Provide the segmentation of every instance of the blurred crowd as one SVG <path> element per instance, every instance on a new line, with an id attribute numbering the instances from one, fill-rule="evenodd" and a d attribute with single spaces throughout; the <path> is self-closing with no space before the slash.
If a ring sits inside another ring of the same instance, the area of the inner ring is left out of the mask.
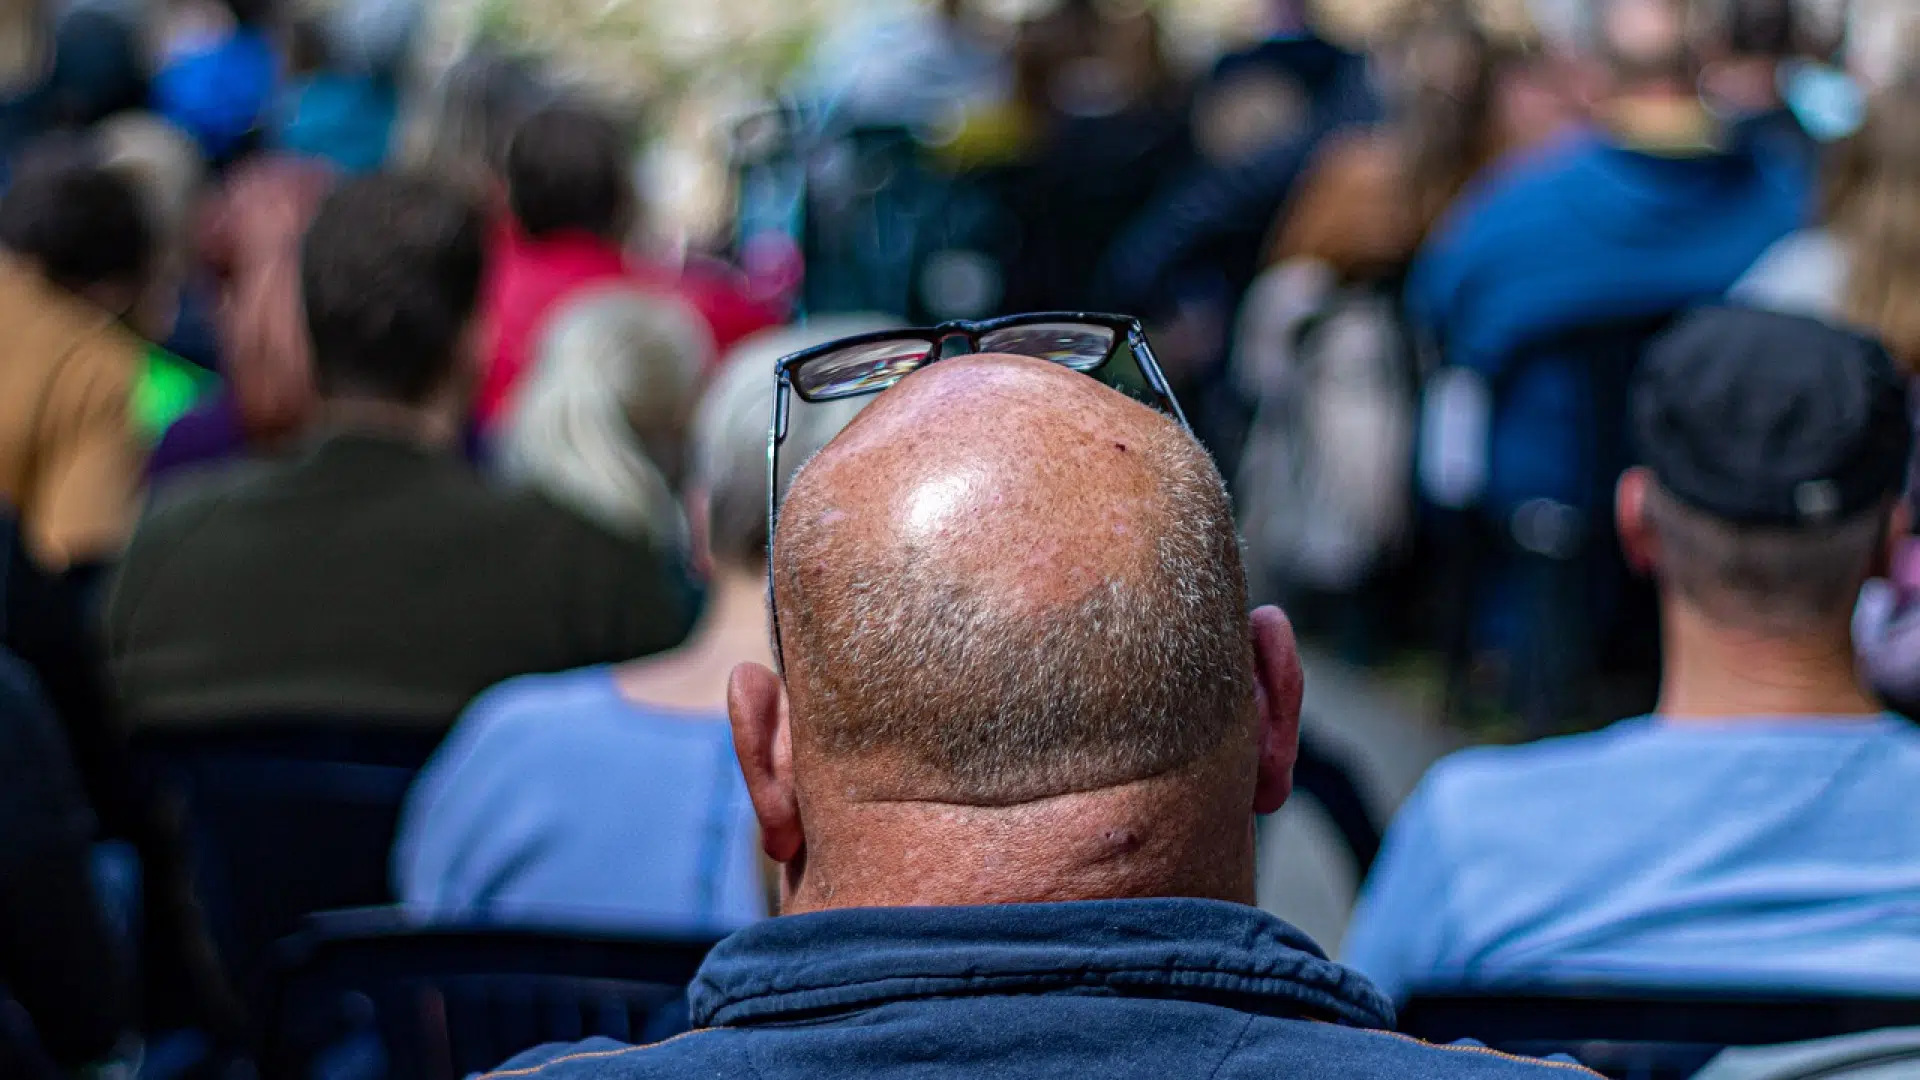
<path id="1" fill-rule="evenodd" d="M 262 888 L 287 914 L 396 901 L 411 921 L 727 939 L 694 989 L 696 1026 L 765 1030 L 769 1073 L 905 1075 L 935 1030 L 956 1076 L 1084 1067 L 1101 1055 L 1049 1032 L 1103 1031 L 1157 1071 L 1187 1072 L 1179 1047 L 1221 1039 L 1220 1075 L 1473 1075 L 1535 1066 L 1346 1038 L 1433 987 L 1557 985 L 1920 994 L 1920 834 L 1907 827 L 1920 753 L 1920 558 L 1910 528 L 1911 382 L 1920 363 L 1920 11 L 1898 1 L 1598 0 L 1588 3 L 1267 4 L 1263 36 L 1190 70 L 1148 7 L 1065 0 L 1012 20 L 961 0 L 860 12 L 818 43 L 779 97 L 729 126 L 725 227 L 662 245 L 641 117 L 539 57 L 485 42 L 429 66 L 410 0 L 348 0 L 313 10 L 258 0 L 11 2 L 0 43 L 0 856 L 0 1075 L 214 1075 L 258 1039 L 268 945 L 296 927 L 208 884 L 203 835 L 173 766 L 256 751 L 406 773 L 351 873 L 329 865 L 315 900 Z M 1471 751 L 1437 765 L 1388 830 L 1301 733 L 1298 630 L 1361 662 L 1412 649 L 1442 658 L 1451 719 L 1497 714 L 1526 736 L 1610 726 L 1525 747 Z M 1297 784 L 1338 818 L 1368 879 L 1339 966 L 1252 903 L 1254 828 Z M 299 842 L 266 828 L 255 870 L 337 855 L 325 815 Z M 731 1050 L 693 1038 L 631 1067 L 719 1074 Z M 829 1021 L 865 993 L 902 1028 L 852 1033 Z M 919 994 L 871 989 L 995 977 L 1008 991 Z M 654 1075 L 575 1061 L 553 1076 Z M 1301 1036 L 1298 1017 L 1337 1020 L 1341 1033 Z M 965 912 L 1032 903 L 1030 921 Z"/>

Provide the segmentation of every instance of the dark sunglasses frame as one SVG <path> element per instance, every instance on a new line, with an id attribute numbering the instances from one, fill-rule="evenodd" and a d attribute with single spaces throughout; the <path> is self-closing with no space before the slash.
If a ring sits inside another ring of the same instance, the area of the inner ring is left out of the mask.
<path id="1" fill-rule="evenodd" d="M 775 662 L 783 665 L 780 629 L 774 597 L 774 547 L 780 502 L 778 452 L 786 437 L 791 396 L 812 403 L 879 394 L 912 373 L 949 357 L 979 354 L 981 337 L 1022 326 L 1073 325 L 1104 328 L 1114 333 L 1106 354 L 1096 363 L 1084 366 L 1059 365 L 1105 383 L 1098 374 L 1110 366 L 1124 344 L 1129 348 L 1152 400 L 1118 387 L 1124 393 L 1167 414 L 1188 432 L 1192 431 L 1154 355 L 1140 321 L 1129 316 L 1081 312 L 1044 312 L 1008 316 L 984 321 L 951 321 L 930 327 L 902 328 L 870 332 L 833 341 L 783 357 L 776 365 L 776 390 L 768 446 L 768 604 Z M 926 342 L 928 353 L 891 380 L 847 393 L 817 396 L 804 392 L 798 373 L 811 362 L 860 346 L 888 342 Z M 948 350 L 949 342 L 964 343 L 965 350 Z"/>

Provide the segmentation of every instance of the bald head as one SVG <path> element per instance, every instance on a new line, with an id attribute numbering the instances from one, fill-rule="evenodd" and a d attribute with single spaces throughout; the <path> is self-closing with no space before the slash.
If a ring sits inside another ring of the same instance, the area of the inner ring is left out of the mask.
<path id="1" fill-rule="evenodd" d="M 1230 510 L 1219 475 L 1204 451 L 1172 421 L 1078 373 L 1038 360 L 987 355 L 933 364 L 886 392 L 797 476 L 782 505 L 773 562 L 796 753 L 871 764 L 869 797 L 1002 806 L 1129 783 L 1190 767 L 1253 725 L 1254 696 L 1244 580 Z"/>

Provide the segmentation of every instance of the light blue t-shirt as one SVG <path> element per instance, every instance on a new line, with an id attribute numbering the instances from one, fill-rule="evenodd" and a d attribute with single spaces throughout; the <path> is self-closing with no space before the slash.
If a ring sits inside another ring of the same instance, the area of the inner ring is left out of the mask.
<path id="1" fill-rule="evenodd" d="M 1679 726 L 1641 717 L 1596 733 L 1519 747 L 1475 749 L 1451 756 L 1434 767 L 1396 818 L 1356 911 L 1342 958 L 1400 1000 L 1411 991 L 1607 981 L 1642 986 L 1881 993 L 1920 993 L 1920 729 L 1891 716 L 1861 719 L 1741 720 Z"/>
<path id="2" fill-rule="evenodd" d="M 765 916 L 765 895 L 759 870 L 757 828 L 723 714 L 673 712 L 636 705 L 619 694 L 610 667 L 512 679 L 477 699 L 421 774 L 406 800 L 393 861 L 396 892 L 418 918 L 556 927 L 724 934 Z"/>

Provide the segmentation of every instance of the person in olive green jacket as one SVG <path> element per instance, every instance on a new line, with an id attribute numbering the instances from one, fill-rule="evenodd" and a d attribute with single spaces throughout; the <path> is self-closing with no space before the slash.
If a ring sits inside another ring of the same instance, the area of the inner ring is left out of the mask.
<path id="1" fill-rule="evenodd" d="M 315 718 L 384 726 L 445 727 L 474 695 L 505 678 L 642 656 L 678 644 L 691 624 L 693 599 L 675 553 L 614 536 L 535 495 L 494 489 L 457 452 L 481 352 L 475 313 L 488 233 L 482 209 L 457 188 L 422 178 L 379 175 L 347 184 L 327 199 L 306 235 L 300 272 L 320 406 L 318 429 L 304 453 L 179 480 L 159 496 L 137 531 L 108 598 L 108 655 L 122 710 L 135 726 L 217 725 L 280 718 Z"/>

